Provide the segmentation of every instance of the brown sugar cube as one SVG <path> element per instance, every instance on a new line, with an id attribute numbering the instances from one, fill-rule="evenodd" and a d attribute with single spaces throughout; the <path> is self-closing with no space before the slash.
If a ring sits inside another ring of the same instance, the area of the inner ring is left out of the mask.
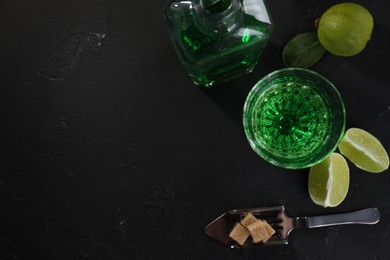
<path id="1" fill-rule="evenodd" d="M 268 236 L 268 238 L 264 239 L 263 240 L 264 243 L 276 232 L 269 223 L 264 220 L 263 219 L 264 226 L 267 232 Z"/>
<path id="2" fill-rule="evenodd" d="M 257 220 L 257 221 L 247 226 L 247 228 L 249 231 L 252 237 L 254 243 L 258 243 L 264 240 L 265 239 L 267 240 L 269 237 L 268 233 L 263 221 L 259 220 Z"/>
<path id="3" fill-rule="evenodd" d="M 255 217 L 250 213 L 248 213 L 240 222 L 242 225 L 246 227 L 251 224 L 257 221 L 257 218 Z"/>
<path id="4" fill-rule="evenodd" d="M 229 234 L 229 237 L 236 241 L 238 244 L 243 245 L 246 240 L 249 236 L 250 234 L 247 228 L 238 223 L 237 222 Z"/>

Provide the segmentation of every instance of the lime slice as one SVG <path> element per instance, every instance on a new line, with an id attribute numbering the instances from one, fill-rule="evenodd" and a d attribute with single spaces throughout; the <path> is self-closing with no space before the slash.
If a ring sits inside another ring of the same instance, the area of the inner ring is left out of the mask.
<path id="1" fill-rule="evenodd" d="M 318 24 L 318 31 L 317 31 L 319 40 L 322 46 L 330 52 L 338 56 L 352 56 L 361 52 L 365 47 L 371 36 L 374 26 L 373 17 L 367 9 L 360 5 L 353 3 L 342 3 L 333 6 L 326 11 L 321 17 Z"/>
<path id="2" fill-rule="evenodd" d="M 340 152 L 358 167 L 366 171 L 376 173 L 381 172 L 389 168 L 389 157 L 386 151 L 382 145 L 379 140 L 369 133 L 364 130 L 357 128 L 351 128 L 346 131 L 345 135 L 339 144 L 339 148 Z"/>
<path id="3" fill-rule="evenodd" d="M 337 153 L 332 153 L 328 158 L 319 164 L 311 167 L 309 174 L 309 193 L 312 200 L 315 204 L 325 207 L 335 207 L 339 205 L 345 198 L 347 194 L 349 187 L 349 170 L 348 165 L 346 161 L 343 156 Z"/>

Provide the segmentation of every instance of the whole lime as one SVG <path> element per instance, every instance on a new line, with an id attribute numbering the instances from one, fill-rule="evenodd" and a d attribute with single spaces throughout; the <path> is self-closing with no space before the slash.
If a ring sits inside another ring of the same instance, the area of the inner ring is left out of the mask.
<path id="1" fill-rule="evenodd" d="M 374 25 L 373 18 L 369 11 L 360 5 L 352 3 L 342 3 L 333 6 L 326 11 L 319 20 L 317 33 L 320 42 L 323 47 L 330 52 L 338 56 L 342 56 L 346 57 L 355 55 L 361 52 L 365 47 L 371 36 Z"/>

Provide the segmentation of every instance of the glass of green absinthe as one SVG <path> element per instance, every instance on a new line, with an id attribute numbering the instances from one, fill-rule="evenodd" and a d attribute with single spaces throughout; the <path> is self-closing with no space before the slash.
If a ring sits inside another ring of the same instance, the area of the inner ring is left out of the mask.
<path id="1" fill-rule="evenodd" d="M 292 169 L 306 168 L 315 165 L 327 158 L 337 147 L 344 133 L 346 117 L 344 105 L 341 96 L 333 84 L 323 76 L 311 70 L 298 68 L 288 68 L 275 71 L 262 78 L 251 90 L 245 102 L 243 114 L 243 121 L 245 133 L 250 144 L 254 151 L 267 161 L 277 166 Z"/>

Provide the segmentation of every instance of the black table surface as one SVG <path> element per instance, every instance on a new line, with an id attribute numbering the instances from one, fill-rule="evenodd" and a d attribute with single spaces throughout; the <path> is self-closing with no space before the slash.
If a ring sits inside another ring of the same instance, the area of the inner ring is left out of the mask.
<path id="1" fill-rule="evenodd" d="M 269 0 L 268 4 L 276 29 L 257 66 L 252 73 L 210 89 L 203 89 L 192 83 L 177 58 L 164 26 L 162 15 L 166 1 L 86 0 L 27 1 L 1 0 L 0 8 L 0 259 L 100 259 L 109 260 L 132 259 L 318 259 L 390 259 L 390 170 L 377 174 L 366 173 L 350 163 L 350 186 L 348 195 L 342 204 L 334 208 L 323 208 L 314 204 L 307 193 L 308 170 L 287 170 L 270 165 L 252 151 L 243 132 L 242 119 L 243 103 L 252 86 L 267 73 L 284 67 L 281 56 L 282 49 L 289 39 L 302 32 L 315 31 L 314 21 L 328 8 L 340 1 L 298 0 Z M 390 152 L 390 1 L 378 0 L 352 1 L 360 3 L 373 14 L 375 25 L 372 37 L 364 51 L 355 57 L 343 58 L 327 53 L 312 69 L 322 74 L 334 83 L 343 97 L 347 113 L 347 127 L 358 127 L 370 131 Z M 296 230 L 291 235 L 289 244 L 284 246 L 260 246 L 246 250 L 231 250 L 204 236 L 201 230 L 214 218 L 229 209 L 267 206 L 284 205 L 291 216 L 308 216 L 346 212 L 369 207 L 378 207 L 382 217 L 377 225 L 352 225 Z"/>

